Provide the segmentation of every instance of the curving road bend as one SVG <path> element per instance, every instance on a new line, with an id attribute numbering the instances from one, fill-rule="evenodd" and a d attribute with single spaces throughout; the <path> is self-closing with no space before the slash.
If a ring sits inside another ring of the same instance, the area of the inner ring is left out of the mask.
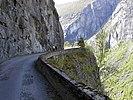
<path id="1" fill-rule="evenodd" d="M 4 62 L 0 64 L 0 100 L 61 100 L 61 99 L 56 92 L 50 85 L 44 77 L 38 73 L 34 67 L 35 65 L 34 61 L 35 62 L 40 54 L 33 54 L 35 55 L 22 56 L 13 58 L 10 60 Z"/>

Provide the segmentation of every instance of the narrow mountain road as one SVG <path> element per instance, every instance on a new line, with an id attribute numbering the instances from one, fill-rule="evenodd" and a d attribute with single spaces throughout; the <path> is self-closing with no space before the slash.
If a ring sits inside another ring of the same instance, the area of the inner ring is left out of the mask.
<path id="1" fill-rule="evenodd" d="M 1 64 L 0 65 L 0 100 L 61 100 L 61 99 L 56 92 L 50 85 L 44 77 L 38 73 L 34 67 L 35 67 L 35 62 L 37 59 L 39 55 L 40 54 L 33 54 L 35 55 L 22 56 L 13 58 L 10 60 L 6 61 Z"/>

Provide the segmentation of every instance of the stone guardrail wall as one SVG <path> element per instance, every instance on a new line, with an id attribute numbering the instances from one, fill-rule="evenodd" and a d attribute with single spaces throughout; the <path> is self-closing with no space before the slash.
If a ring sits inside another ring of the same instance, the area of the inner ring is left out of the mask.
<path id="1" fill-rule="evenodd" d="M 43 57 L 43 60 L 41 56 L 39 57 L 37 63 L 36 61 L 37 66 L 36 66 L 39 71 L 43 74 L 54 88 L 55 88 L 62 98 L 62 100 L 110 100 L 107 96 L 100 94 L 96 92 L 95 92 L 88 87 L 85 87 L 81 84 L 72 79 L 62 71 L 49 64 L 48 64 L 46 60 L 51 57 L 54 56 L 67 53 L 73 50 L 77 50 L 75 49 L 68 49 L 70 50 L 59 51 L 51 53 L 45 54 L 44 59 Z"/>

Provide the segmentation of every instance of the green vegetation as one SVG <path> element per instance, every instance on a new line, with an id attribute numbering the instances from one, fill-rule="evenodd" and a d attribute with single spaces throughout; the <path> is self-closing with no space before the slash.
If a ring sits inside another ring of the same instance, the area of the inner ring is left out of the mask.
<path id="1" fill-rule="evenodd" d="M 96 60 L 91 50 L 84 48 L 79 48 L 81 49 L 77 49 L 73 50 L 66 54 L 64 54 L 61 56 L 56 56 L 48 59 L 48 63 L 49 63 L 54 66 L 63 71 L 72 78 L 78 82 L 86 86 L 86 85 L 92 87 L 93 89 L 97 89 L 100 90 L 101 88 L 100 78 L 98 77 L 99 75 L 99 70 L 96 63 Z"/>
<path id="2" fill-rule="evenodd" d="M 105 63 L 104 59 L 106 56 L 106 54 L 108 50 L 106 41 L 107 33 L 103 30 L 101 30 L 96 36 L 96 44 L 98 49 L 97 50 L 95 54 L 97 58 L 97 62 L 99 67 L 102 67 Z"/>
<path id="3" fill-rule="evenodd" d="M 100 69 L 100 75 L 102 84 L 105 90 L 105 94 L 109 96 L 111 99 L 116 100 L 132 100 L 133 98 L 133 42 L 129 43 L 129 42 L 127 43 L 123 41 L 119 41 L 117 45 L 114 47 L 110 49 L 107 48 L 106 38 L 107 34 L 104 30 L 102 30 L 97 34 L 96 39 L 97 49 L 95 53 L 97 60 L 98 65 Z M 87 45 L 86 47 L 89 48 L 90 51 L 94 51 L 91 47 Z M 91 71 L 89 68 L 88 72 Z"/>
<path id="4" fill-rule="evenodd" d="M 127 51 L 127 47 L 128 49 L 129 45 L 127 45 L 123 42 L 122 41 L 117 44 L 119 46 L 111 49 L 109 50 L 111 51 L 107 52 L 106 58 L 104 59 L 107 63 L 107 59 L 108 61 L 110 58 L 110 62 L 113 64 L 119 61 L 121 61 L 121 58 L 122 60 L 124 56 Z M 119 51 L 120 52 L 115 52 L 115 51 Z M 107 57 L 107 55 L 108 55 L 108 56 Z M 113 56 L 114 55 L 116 56 Z"/>
<path id="5" fill-rule="evenodd" d="M 133 96 L 133 43 L 125 43 L 121 41 L 122 42 L 118 43 L 118 47 L 117 47 L 110 49 L 106 56 L 104 60 L 106 61 L 104 69 L 105 68 L 111 68 L 109 69 L 113 71 L 107 72 L 106 70 L 106 73 L 102 74 L 101 78 L 104 85 L 105 90 L 108 96 L 112 98 L 114 100 L 132 100 Z"/>
<path id="6" fill-rule="evenodd" d="M 98 65 L 100 69 L 100 73 L 101 81 L 103 85 L 105 90 L 105 94 L 107 94 L 111 99 L 116 100 L 132 100 L 133 98 L 133 42 L 129 43 L 127 43 L 123 41 L 119 41 L 117 45 L 114 47 L 110 49 L 107 48 L 106 37 L 107 37 L 107 33 L 103 30 L 102 30 L 97 34 L 96 39 L 97 49 L 95 53 L 97 60 Z"/>
<path id="7" fill-rule="evenodd" d="M 79 47 L 83 48 L 89 46 L 87 43 L 85 43 L 84 39 L 82 37 L 78 40 L 80 41 L 76 41 L 73 43 L 71 43 L 67 41 L 64 43 L 64 48 L 74 48 Z M 88 47 L 88 49 L 89 49 L 89 48 Z"/>
<path id="8" fill-rule="evenodd" d="M 77 44 L 79 44 L 77 45 L 83 48 L 85 47 L 84 39 L 81 37 L 80 38 Z"/>
<path id="9" fill-rule="evenodd" d="M 69 47 L 71 46 L 69 42 L 67 40 L 64 44 L 64 48 Z"/>

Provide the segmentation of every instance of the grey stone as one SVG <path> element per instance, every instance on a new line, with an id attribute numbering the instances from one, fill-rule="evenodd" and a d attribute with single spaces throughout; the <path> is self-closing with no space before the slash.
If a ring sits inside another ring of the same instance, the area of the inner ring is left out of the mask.
<path id="1" fill-rule="evenodd" d="M 53 48 L 53 46 L 56 46 L 57 49 L 63 49 L 63 45 L 64 39 L 63 32 L 60 24 L 59 21 L 58 15 L 54 6 L 54 4 L 53 0 L 0 0 L 0 59 L 1 59 L 17 55 L 22 54 L 37 53 L 35 52 L 51 51 Z"/>
<path id="2" fill-rule="evenodd" d="M 116 9 L 113 13 L 107 24 L 106 24 L 104 28 L 105 28 L 106 31 L 109 35 L 107 39 L 108 42 L 110 47 L 111 47 L 115 46 L 118 42 L 122 40 L 123 41 L 129 42 L 133 42 L 133 1 L 131 0 L 122 0 L 118 5 Z"/>
<path id="3" fill-rule="evenodd" d="M 73 42 L 78 40 L 80 38 L 78 37 L 83 37 L 84 39 L 88 39 L 90 38 L 100 30 L 106 23 L 112 14 L 115 9 L 117 5 L 121 0 L 95 0 L 85 8 L 81 13 L 79 19 L 78 19 L 73 23 L 65 30 L 64 30 L 66 35 L 65 37 L 65 41 Z"/>

